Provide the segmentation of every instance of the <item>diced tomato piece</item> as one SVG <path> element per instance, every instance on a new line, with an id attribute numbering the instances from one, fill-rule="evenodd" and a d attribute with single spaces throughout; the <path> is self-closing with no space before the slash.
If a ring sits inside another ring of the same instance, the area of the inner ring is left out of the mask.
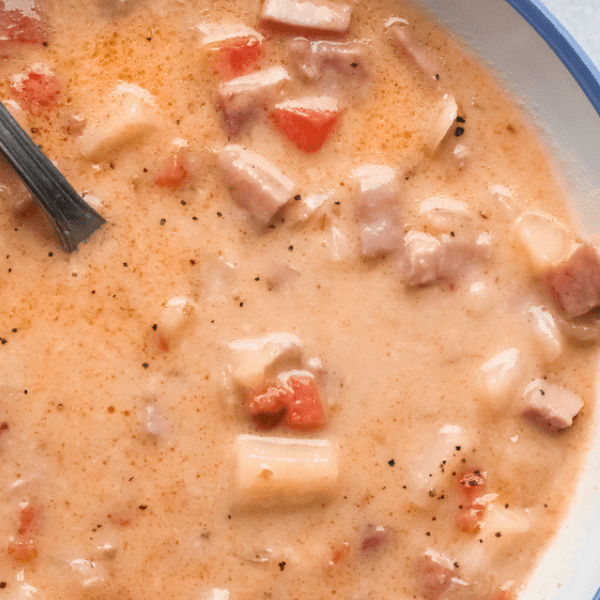
<path id="1" fill-rule="evenodd" d="M 486 486 L 486 478 L 484 473 L 478 469 L 474 469 L 463 472 L 459 479 L 459 487 L 461 495 L 466 501 L 472 502 L 477 498 L 485 494 Z"/>
<path id="2" fill-rule="evenodd" d="M 18 562 L 30 562 L 37 557 L 37 549 L 33 539 L 24 539 L 14 540 L 10 539 L 8 546 L 8 553 L 12 558 Z"/>
<path id="3" fill-rule="evenodd" d="M 314 380 L 310 377 L 291 376 L 287 381 L 286 385 L 293 393 L 293 398 L 288 405 L 288 410 L 285 416 L 285 424 L 291 429 L 303 431 L 309 431 L 322 427 L 325 423 L 325 415 L 322 402 L 318 388 Z"/>
<path id="4" fill-rule="evenodd" d="M 332 568 L 348 562 L 350 556 L 351 550 L 350 543 L 344 542 L 334 548 L 332 554 L 332 558 L 329 564 Z"/>
<path id="5" fill-rule="evenodd" d="M 288 407 L 293 398 L 293 394 L 291 390 L 278 384 L 270 387 L 263 393 L 252 397 L 248 403 L 248 409 L 251 419 L 259 429 L 271 429 L 277 426 L 284 418 L 288 410 Z"/>
<path id="6" fill-rule="evenodd" d="M 340 115 L 339 111 L 319 109 L 282 104 L 275 106 L 271 113 L 271 117 L 277 129 L 293 144 L 300 150 L 309 153 L 317 152 L 325 143 L 338 121 Z"/>
<path id="7" fill-rule="evenodd" d="M 22 536 L 31 534 L 37 532 L 39 525 L 39 515 L 35 508 L 29 504 L 20 510 L 18 534 Z"/>
<path id="8" fill-rule="evenodd" d="M 164 160 L 157 170 L 152 183 L 161 188 L 170 188 L 175 189 L 181 187 L 189 179 L 190 173 L 190 168 L 188 158 L 181 152 L 177 152 L 172 154 Z"/>
<path id="9" fill-rule="evenodd" d="M 487 483 L 485 473 L 478 469 L 469 469 L 461 474 L 458 480 L 461 503 L 456 520 L 457 527 L 462 531 L 472 533 L 478 530 L 484 513 L 485 507 L 477 502 L 477 499 L 484 495 L 486 491 Z"/>
<path id="10" fill-rule="evenodd" d="M 42 45 L 47 39 L 47 28 L 36 8 L 32 7 L 25 13 L 22 8 L 18 8 L 16 0 L 8 0 L 4 1 L 0 0 L 0 54 L 5 54 L 17 46 L 26 44 L 37 45 Z"/>
<path id="11" fill-rule="evenodd" d="M 13 97 L 21 106 L 26 111 L 35 116 L 39 116 L 57 106 L 61 97 L 61 86 L 57 76 L 41 73 L 31 72 L 24 78 L 19 80 L 11 86 L 11 93 Z"/>
<path id="12" fill-rule="evenodd" d="M 262 41 L 254 36 L 242 36 L 224 40 L 214 51 L 212 58 L 212 63 L 215 70 L 221 80 L 225 81 L 260 70 L 263 54 Z"/>

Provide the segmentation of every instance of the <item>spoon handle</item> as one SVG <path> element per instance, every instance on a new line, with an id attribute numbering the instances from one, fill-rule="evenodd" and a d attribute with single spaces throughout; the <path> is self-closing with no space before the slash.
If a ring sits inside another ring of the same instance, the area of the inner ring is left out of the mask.
<path id="1" fill-rule="evenodd" d="M 57 232 L 63 249 L 68 253 L 75 251 L 79 243 L 85 241 L 107 221 L 89 206 L 73 188 L 62 174 L 30 138 L 0 101 L 0 151 L 12 166 L 20 178 L 39 203 L 51 220 Z"/>

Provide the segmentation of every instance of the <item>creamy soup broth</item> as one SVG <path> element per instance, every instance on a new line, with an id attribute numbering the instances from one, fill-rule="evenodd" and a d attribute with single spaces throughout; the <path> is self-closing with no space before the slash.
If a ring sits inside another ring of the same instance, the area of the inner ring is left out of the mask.
<path id="1" fill-rule="evenodd" d="M 61 250 L 51 230 L 4 165 L 0 225 L 0 351 L 1 491 L 0 597 L 13 598 L 137 600 L 157 596 L 182 599 L 405 598 L 515 599 L 566 511 L 589 439 L 595 380 L 594 346 L 574 343 L 561 334 L 551 358 L 527 311 L 530 306 L 554 308 L 514 226 L 522 212 L 543 212 L 562 222 L 570 245 L 580 243 L 551 160 L 520 111 L 489 73 L 411 6 L 389 1 L 353 2 L 350 29 L 335 41 L 357 40 L 365 45 L 364 79 L 327 78 L 315 82 L 301 76 L 290 61 L 289 41 L 306 33 L 261 28 L 258 1 L 150 1 L 127 7 L 87 1 L 49 0 L 42 6 L 48 43 L 12 48 L 1 63 L 0 94 L 14 115 L 71 182 L 107 220 L 107 224 L 71 256 Z M 264 33 L 262 70 L 279 64 L 292 79 L 276 102 L 305 95 L 334 96 L 342 109 L 338 124 L 321 149 L 310 154 L 297 149 L 263 116 L 231 137 L 215 95 L 222 84 L 204 36 L 208 25 L 242 25 Z M 415 287 L 404 282 L 394 253 L 364 258 L 356 218 L 357 178 L 354 170 L 368 164 L 385 165 L 397 171 L 402 233 L 489 235 L 489 257 L 455 278 Z M 324 406 L 325 423 L 306 432 L 279 426 L 258 430 L 244 408 L 248 392 L 235 378 L 234 342 L 282 333 L 297 336 L 303 355 L 289 364 L 314 374 Z M 337 459 L 337 479 L 320 495 L 247 498 L 236 479 L 236 439 L 243 435 L 328 441 Z M 227 185 L 217 157 L 229 142 L 263 155 L 295 183 L 294 196 L 266 227 L 258 229 Z M 108 122 L 122 102 L 125 83 L 147 91 L 152 125 L 106 151 L 86 157 L 81 150 L 94 126 Z M 566 388 L 586 403 L 572 425 L 554 434 L 523 418 L 523 390 L 536 378 Z M 15 78 L 41 64 L 60 81 L 60 101 L 48 110 L 32 115 L 13 93 Z M 439 81 L 431 82 L 398 50 L 384 24 L 394 15 L 406 20 L 416 40 L 443 65 Z M 486 491 L 479 522 L 468 532 L 456 525 L 464 503 L 459 481 L 466 468 L 485 472 Z M 421 202 L 439 196 L 466 203 L 470 217 L 454 226 L 428 220 Z M 180 149 L 186 157 L 189 177 L 181 186 L 161 187 L 155 180 L 162 161 Z M 511 348 L 518 358 L 503 392 L 481 367 Z M 459 117 L 442 141 L 430 140 L 447 93 L 455 99 Z M 170 299 L 185 299 L 184 324 L 171 327 Z M 458 441 L 434 456 L 441 429 L 449 426 Z M 305 197 L 323 193 L 328 200 L 308 219 Z M 436 485 L 418 484 L 418 474 L 432 463 Z M 19 541 L 36 548 L 23 559 L 13 551 Z"/>

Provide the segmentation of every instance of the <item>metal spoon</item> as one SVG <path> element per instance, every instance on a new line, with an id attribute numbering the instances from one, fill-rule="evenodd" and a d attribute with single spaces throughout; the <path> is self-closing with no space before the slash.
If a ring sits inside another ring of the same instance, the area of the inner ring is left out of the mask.
<path id="1" fill-rule="evenodd" d="M 85 202 L 60 172 L 31 139 L 0 101 L 0 151 L 12 166 L 20 178 L 39 203 L 55 227 L 64 251 L 70 254 L 76 250 L 79 243 L 84 242 L 107 221 Z"/>

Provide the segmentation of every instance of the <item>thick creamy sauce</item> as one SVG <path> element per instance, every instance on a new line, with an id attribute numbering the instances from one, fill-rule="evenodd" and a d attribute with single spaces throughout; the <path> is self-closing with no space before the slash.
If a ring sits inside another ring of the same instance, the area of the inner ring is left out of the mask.
<path id="1" fill-rule="evenodd" d="M 202 41 L 202 23 L 242 24 L 257 29 L 261 7 L 257 1 L 147 1 L 123 11 L 83 0 L 48 0 L 44 7 L 49 30 L 47 46 L 20 47 L 1 62 L 0 94 L 20 122 L 78 190 L 88 192 L 108 223 L 73 255 L 64 255 L 41 216 L 17 206 L 21 194 L 6 169 L 0 205 L 0 418 L 0 567 L 0 598 L 138 600 L 151 598 L 208 599 L 381 598 L 504 600 L 516 596 L 564 514 L 589 440 L 594 384 L 594 349 L 558 336 L 559 351 L 550 358 L 526 311 L 532 306 L 553 308 L 514 228 L 522 212 L 542 211 L 566 224 L 569 243 L 579 241 L 549 158 L 522 115 L 489 74 L 459 50 L 442 31 L 406 5 L 385 0 L 354 4 L 350 29 L 342 39 L 365 41 L 367 79 L 333 84 L 343 112 L 336 129 L 318 153 L 301 153 L 265 119 L 242 131 L 233 141 L 266 157 L 296 184 L 298 195 L 266 231 L 257 231 L 226 188 L 216 157 L 229 142 L 215 98 L 219 83 Z M 467 203 L 473 217 L 465 226 L 490 235 L 491 256 L 463 277 L 414 288 L 403 283 L 395 257 L 363 259 L 355 215 L 356 182 L 352 170 L 373 163 L 393 167 L 400 175 L 402 228 L 440 234 L 419 210 L 422 201 L 439 195 Z M 224 374 L 232 364 L 230 343 L 281 332 L 297 336 L 303 343 L 304 366 L 316 374 L 327 417 L 324 427 L 307 433 L 278 428 L 258 432 L 243 410 L 240 390 Z M 337 456 L 338 477 L 324 496 L 298 507 L 291 501 L 247 504 L 236 485 L 234 440 L 242 434 L 328 440 Z M 154 128 L 97 157 L 82 156 L 82 142 L 96 124 L 107 123 L 121 101 L 112 92 L 122 83 L 138 86 L 152 95 Z M 586 403 L 571 427 L 553 435 L 523 418 L 523 389 L 542 377 L 579 395 Z M 28 72 L 40 62 L 62 82 L 60 105 L 37 116 L 19 108 L 10 89 L 14 76 Z M 408 20 L 415 35 L 444 64 L 439 85 L 431 85 L 396 49 L 383 25 L 393 14 Z M 461 499 L 457 480 L 465 467 L 485 471 L 489 495 L 484 522 L 499 523 L 464 533 L 455 525 Z M 435 489 L 419 488 L 416 477 L 444 426 L 460 427 L 460 449 L 451 449 Z M 266 35 L 263 68 L 281 64 L 293 79 L 283 99 L 323 90 L 299 76 L 289 61 L 288 33 Z M 518 374 L 504 393 L 488 392 L 481 366 L 509 348 L 518 350 Z M 185 143 L 193 175 L 177 190 L 154 185 L 155 166 Z M 423 558 L 428 551 L 446 556 L 458 581 L 437 595 L 424 583 Z M 434 153 L 429 137 L 445 93 L 454 95 L 460 118 Z M 192 309 L 167 350 L 160 331 L 169 299 L 184 296 Z M 36 550 L 32 560 L 18 560 L 7 549 L 19 536 L 19 517 Z M 301 215 L 304 197 L 318 193 L 331 196 L 311 220 Z M 81 133 L 65 127 L 76 115 L 87 120 Z M 464 160 L 452 153 L 459 141 L 470 151 Z M 35 510 L 33 526 L 22 522 L 26 507 Z"/>

